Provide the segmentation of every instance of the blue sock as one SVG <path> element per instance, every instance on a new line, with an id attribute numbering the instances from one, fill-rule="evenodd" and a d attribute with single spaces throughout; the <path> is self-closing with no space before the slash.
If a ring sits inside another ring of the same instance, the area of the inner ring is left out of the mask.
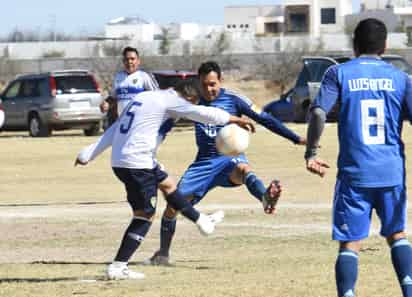
<path id="1" fill-rule="evenodd" d="M 337 284 L 338 297 L 354 297 L 354 291 L 358 273 L 358 257 L 357 253 L 351 250 L 347 249 L 341 249 L 337 258 L 335 266 L 336 286 Z"/>
<path id="2" fill-rule="evenodd" d="M 176 210 L 180 211 L 182 214 L 184 216 L 193 222 L 195 222 L 199 219 L 200 214 L 184 196 L 177 191 L 174 192 L 166 196 L 166 199 L 169 204 Z"/>
<path id="3" fill-rule="evenodd" d="M 262 201 L 263 196 L 266 191 L 266 189 L 262 181 L 256 176 L 254 172 L 251 172 L 247 173 L 244 179 L 244 183 L 246 186 L 249 192 L 260 201 Z"/>
<path id="4" fill-rule="evenodd" d="M 126 230 L 121 243 L 120 247 L 114 261 L 124 262 L 128 262 L 132 255 L 136 251 L 140 244 L 144 239 L 145 236 L 150 229 L 151 223 L 149 220 L 138 218 L 134 218 Z"/>
<path id="5" fill-rule="evenodd" d="M 163 216 L 161 221 L 160 240 L 160 254 L 164 256 L 169 256 L 169 253 L 171 242 L 173 238 L 176 228 L 176 218 L 171 219 L 164 217 Z"/>
<path id="6" fill-rule="evenodd" d="M 396 272 L 402 291 L 404 297 L 412 297 L 412 248 L 408 240 L 404 238 L 405 239 L 400 239 L 396 241 L 392 244 L 391 249 L 392 262 Z"/>

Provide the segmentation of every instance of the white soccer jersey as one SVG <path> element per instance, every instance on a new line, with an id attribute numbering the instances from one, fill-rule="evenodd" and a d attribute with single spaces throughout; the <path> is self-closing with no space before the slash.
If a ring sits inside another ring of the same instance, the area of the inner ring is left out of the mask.
<path id="1" fill-rule="evenodd" d="M 112 167 L 144 169 L 151 169 L 155 167 L 157 163 L 155 159 L 158 145 L 158 138 L 159 130 L 163 123 L 171 118 L 179 118 L 181 117 L 206 124 L 220 125 L 224 125 L 228 123 L 230 116 L 226 111 L 218 108 L 195 105 L 183 99 L 172 89 L 144 92 L 136 96 L 129 104 L 119 118 L 100 138 L 96 143 L 89 146 L 82 150 L 78 157 L 82 162 L 87 162 L 93 159 L 111 145 L 112 147 L 112 157 L 111 159 Z"/>
<path id="2" fill-rule="evenodd" d="M 118 107 L 118 112 L 120 116 L 125 106 L 138 94 L 144 91 L 150 91 L 159 89 L 158 85 L 155 79 L 150 75 L 143 71 L 139 70 L 135 72 L 130 74 L 125 71 L 121 71 L 116 73 L 112 86 L 112 96 L 117 99 Z"/>

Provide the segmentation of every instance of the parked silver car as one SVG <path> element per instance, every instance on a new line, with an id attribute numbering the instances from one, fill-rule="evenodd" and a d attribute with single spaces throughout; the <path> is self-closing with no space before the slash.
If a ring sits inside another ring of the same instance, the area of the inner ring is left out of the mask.
<path id="1" fill-rule="evenodd" d="M 15 80 L 11 81 L 0 96 L 5 114 L 5 122 L 2 130 L 28 130 L 30 135 L 34 137 L 46 137 L 51 135 L 52 130 L 58 130 L 76 128 L 84 129 L 84 135 L 91 136 L 96 135 L 99 131 L 103 115 L 100 111 L 99 106 L 102 100 L 99 87 L 94 77 L 90 72 L 83 70 L 64 70 L 38 74 L 34 74 L 18 76 Z"/>

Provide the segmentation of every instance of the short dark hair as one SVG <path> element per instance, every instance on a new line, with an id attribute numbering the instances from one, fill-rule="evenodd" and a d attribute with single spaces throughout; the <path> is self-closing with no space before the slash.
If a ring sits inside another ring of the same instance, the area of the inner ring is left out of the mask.
<path id="1" fill-rule="evenodd" d="M 198 76 L 207 75 L 211 72 L 216 72 L 220 81 L 221 75 L 221 69 L 219 65 L 216 62 L 212 61 L 209 61 L 202 63 L 198 69 Z"/>
<path id="2" fill-rule="evenodd" d="M 368 18 L 359 22 L 354 32 L 353 45 L 356 55 L 367 54 L 376 54 L 380 55 L 384 53 L 386 45 L 387 33 L 387 29 L 384 23 L 377 19 L 372 18 Z"/>
<path id="3" fill-rule="evenodd" d="M 137 49 L 133 47 L 129 46 L 128 46 L 124 48 L 122 52 L 122 56 L 125 57 L 128 51 L 129 52 L 135 52 L 138 57 L 139 57 L 139 53 Z"/>
<path id="4" fill-rule="evenodd" d="M 193 97 L 199 97 L 200 95 L 200 91 L 199 84 L 198 80 L 192 79 L 188 79 L 180 80 L 176 85 L 174 88 L 176 92 L 177 92 L 182 96 L 186 98 Z"/>

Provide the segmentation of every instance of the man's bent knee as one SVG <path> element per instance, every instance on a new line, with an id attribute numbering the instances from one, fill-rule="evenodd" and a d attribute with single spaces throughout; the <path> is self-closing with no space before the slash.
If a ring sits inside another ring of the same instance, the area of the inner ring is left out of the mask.
<path id="1" fill-rule="evenodd" d="M 177 190 L 176 184 L 172 178 L 168 177 L 159 183 L 159 186 L 158 186 L 162 193 L 166 196 L 172 193 Z"/>
<path id="2" fill-rule="evenodd" d="M 243 181 L 247 173 L 251 172 L 251 168 L 249 164 L 243 163 L 238 163 L 235 168 L 230 175 L 230 181 L 235 184 L 239 185 L 243 184 Z"/>
<path id="3" fill-rule="evenodd" d="M 398 240 L 403 239 L 407 237 L 405 232 L 403 231 L 399 232 L 397 232 L 392 234 L 387 237 L 386 238 L 388 244 L 390 245 L 394 244 L 392 243 Z"/>
<path id="4" fill-rule="evenodd" d="M 347 242 L 339 242 L 339 246 L 340 250 L 345 249 L 351 250 L 357 253 L 359 253 L 361 246 L 361 241 L 351 241 Z"/>

